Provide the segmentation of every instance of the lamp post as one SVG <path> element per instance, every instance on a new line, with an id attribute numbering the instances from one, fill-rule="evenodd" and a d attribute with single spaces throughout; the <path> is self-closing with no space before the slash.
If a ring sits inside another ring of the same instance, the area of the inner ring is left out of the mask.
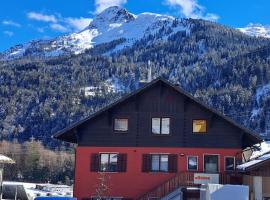
<path id="1" fill-rule="evenodd" d="M 4 164 L 14 164 L 15 162 L 15 161 L 8 157 L 1 154 L 0 155 L 0 200 L 2 200 L 3 190 L 3 178 Z"/>

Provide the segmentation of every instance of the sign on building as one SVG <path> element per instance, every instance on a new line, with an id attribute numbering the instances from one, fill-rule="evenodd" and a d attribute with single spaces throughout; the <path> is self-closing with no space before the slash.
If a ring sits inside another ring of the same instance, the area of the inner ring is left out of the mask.
<path id="1" fill-rule="evenodd" d="M 194 184 L 208 184 L 210 183 L 215 184 L 219 184 L 219 174 L 215 174 L 199 173 L 194 173 Z"/>

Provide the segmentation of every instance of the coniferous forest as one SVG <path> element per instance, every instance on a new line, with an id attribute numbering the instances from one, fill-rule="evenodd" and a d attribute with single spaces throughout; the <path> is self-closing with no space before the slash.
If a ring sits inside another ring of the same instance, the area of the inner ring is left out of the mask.
<path id="1" fill-rule="evenodd" d="M 140 86 L 139 82 L 146 79 L 150 66 L 153 78 L 161 76 L 175 83 L 199 99 L 245 126 L 259 133 L 264 137 L 268 137 L 270 133 L 270 53 L 270 39 L 251 37 L 236 30 L 209 21 L 190 19 L 186 19 L 186 23 L 190 23 L 190 32 L 180 31 L 169 36 L 166 40 L 162 39 L 165 34 L 171 31 L 169 27 L 164 27 L 157 33 L 144 38 L 128 48 L 108 54 L 114 47 L 124 41 L 124 39 L 97 46 L 79 55 L 64 55 L 50 58 L 25 56 L 19 59 L 0 62 L 0 123 L 1 139 L 13 142 L 25 143 L 27 149 L 32 148 L 29 140 L 33 137 L 47 147 L 54 148 L 64 146 L 60 142 L 52 139 L 52 135 L 72 123 L 84 118 L 109 103 L 127 93 L 136 89 Z M 34 155 L 30 159 L 35 160 Z M 64 150 L 69 146 L 65 145 Z M 175 24 L 179 23 L 175 19 Z"/>

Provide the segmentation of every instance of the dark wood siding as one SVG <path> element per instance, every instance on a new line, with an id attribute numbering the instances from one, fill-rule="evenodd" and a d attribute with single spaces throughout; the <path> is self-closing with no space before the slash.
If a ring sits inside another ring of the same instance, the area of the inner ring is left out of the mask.
<path id="1" fill-rule="evenodd" d="M 241 130 L 233 125 L 187 97 L 181 94 L 174 89 L 161 82 L 142 92 L 111 108 L 97 117 L 86 122 L 78 128 L 78 146 L 125 146 L 174 147 L 207 147 L 220 148 L 241 148 L 243 144 Z M 151 117 L 171 117 L 171 134 L 168 136 L 153 135 L 151 129 Z M 192 119 L 207 119 L 208 133 L 199 135 L 192 133 Z M 114 118 L 128 118 L 129 121 L 127 133 L 116 133 L 113 129 Z"/>

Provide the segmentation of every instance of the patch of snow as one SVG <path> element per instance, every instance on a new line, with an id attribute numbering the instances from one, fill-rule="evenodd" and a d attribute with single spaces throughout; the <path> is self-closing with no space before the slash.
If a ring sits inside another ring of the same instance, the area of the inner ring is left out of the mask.
<path id="1" fill-rule="evenodd" d="M 64 185 L 48 184 L 26 183 L 28 182 L 18 182 L 4 181 L 3 184 L 5 186 L 23 186 L 24 189 L 29 199 L 34 199 L 39 196 L 49 196 L 47 195 L 53 196 L 72 197 L 73 195 L 73 190 L 71 186 Z"/>
<path id="2" fill-rule="evenodd" d="M 107 86 L 108 92 L 114 92 L 112 93 L 120 92 L 124 92 L 126 88 L 124 84 L 117 78 L 115 77 L 113 77 L 105 81 L 105 86 Z"/>
<path id="3" fill-rule="evenodd" d="M 260 156 L 262 156 L 262 155 L 267 153 L 270 152 L 270 141 L 263 141 L 265 142 L 260 143 L 262 144 L 256 145 L 260 150 L 254 151 L 251 156 L 250 159 L 254 159 Z"/>
<path id="4" fill-rule="evenodd" d="M 254 108 L 251 112 L 251 118 L 255 118 L 254 117 L 259 115 L 257 114 L 259 114 L 261 110 L 256 108 Z"/>
<path id="5" fill-rule="evenodd" d="M 255 159 L 250 161 L 237 166 L 237 169 L 241 170 L 245 170 L 247 168 L 257 164 L 263 161 L 270 159 L 270 154 L 266 154 L 264 155 L 263 155 L 259 157 L 258 157 Z"/>
<path id="6" fill-rule="evenodd" d="M 256 24 L 250 23 L 247 27 L 241 28 L 239 28 L 237 29 L 244 33 L 251 36 L 257 37 L 261 37 L 270 38 L 270 26 L 264 26 L 260 24 Z"/>
<path id="7" fill-rule="evenodd" d="M 11 164 L 15 162 L 10 158 L 1 154 L 0 155 L 0 164 Z"/>
<path id="8" fill-rule="evenodd" d="M 43 40 L 33 41 L 24 45 L 20 45 L 7 51 L 0 55 L 0 59 L 16 59 L 24 56 L 27 50 L 29 50 L 27 54 L 31 56 L 41 56 L 48 57 L 59 56 L 67 53 L 78 54 L 85 52 L 85 50 L 92 48 L 98 45 L 111 42 L 115 40 L 125 39 L 123 43 L 116 46 L 115 50 L 111 52 L 122 50 L 121 49 L 132 46 L 137 41 L 149 35 L 153 35 L 159 32 L 163 27 L 173 31 L 164 34 L 161 39 L 166 39 L 171 35 L 179 31 L 186 31 L 186 35 L 190 33 L 189 25 L 183 25 L 180 23 L 174 24 L 175 18 L 170 16 L 145 12 L 137 15 L 130 13 L 125 9 L 115 6 L 107 9 L 95 17 L 85 29 L 78 33 L 74 33 L 56 38 L 51 40 Z"/>
<path id="9" fill-rule="evenodd" d="M 261 87 L 256 90 L 256 101 L 259 106 L 260 103 L 262 98 L 263 99 L 265 97 L 267 97 L 270 93 L 270 84 L 267 84 Z"/>

